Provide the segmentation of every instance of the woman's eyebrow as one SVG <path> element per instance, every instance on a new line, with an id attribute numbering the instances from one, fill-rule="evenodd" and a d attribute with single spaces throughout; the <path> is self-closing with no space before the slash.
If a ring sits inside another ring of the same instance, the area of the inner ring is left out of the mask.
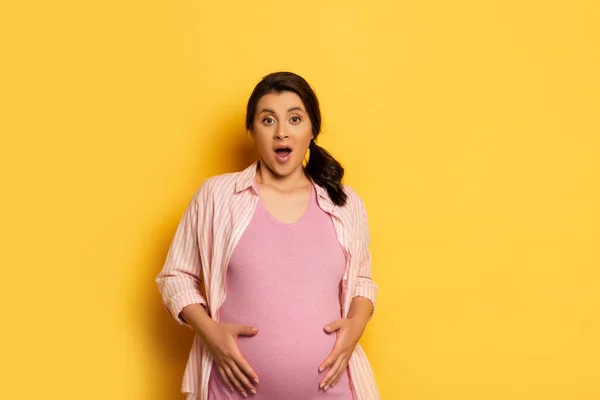
<path id="1" fill-rule="evenodd" d="M 268 113 L 277 114 L 272 109 L 264 108 L 257 114 L 261 114 L 266 112 Z M 289 109 L 288 108 L 288 112 L 294 111 L 297 110 L 304 112 L 306 112 L 300 106 L 296 106 Z"/>

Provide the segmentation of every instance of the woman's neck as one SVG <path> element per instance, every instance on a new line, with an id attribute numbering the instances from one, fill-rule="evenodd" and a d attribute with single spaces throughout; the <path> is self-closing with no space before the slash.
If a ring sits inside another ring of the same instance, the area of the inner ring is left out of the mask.
<path id="1" fill-rule="evenodd" d="M 305 174 L 303 166 L 301 165 L 288 175 L 284 176 L 278 175 L 273 171 L 261 160 L 259 163 L 259 167 L 257 171 L 256 180 L 258 184 L 269 186 L 274 188 L 282 192 L 292 191 L 300 187 L 305 186 L 310 183 L 310 178 Z"/>

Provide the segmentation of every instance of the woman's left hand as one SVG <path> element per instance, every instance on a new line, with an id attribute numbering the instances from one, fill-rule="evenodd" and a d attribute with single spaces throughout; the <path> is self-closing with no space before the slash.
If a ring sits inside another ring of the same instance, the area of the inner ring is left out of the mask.
<path id="1" fill-rule="evenodd" d="M 335 387 L 345 371 L 351 356 L 365 328 L 365 324 L 358 319 L 346 318 L 341 318 L 325 326 L 324 331 L 330 334 L 337 331 L 337 338 L 333 349 L 330 354 L 319 367 L 319 373 L 327 368 L 331 367 L 320 384 L 320 388 L 325 391 L 331 387 Z"/>

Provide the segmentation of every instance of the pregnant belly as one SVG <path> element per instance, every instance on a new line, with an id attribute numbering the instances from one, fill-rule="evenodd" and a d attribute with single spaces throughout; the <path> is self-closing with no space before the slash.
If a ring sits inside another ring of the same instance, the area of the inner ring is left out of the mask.
<path id="1" fill-rule="evenodd" d="M 325 397 L 333 399 L 352 400 L 347 373 L 343 375 L 339 383 L 333 388 L 324 393 L 319 390 L 319 384 L 327 372 L 318 373 L 318 367 L 332 351 L 336 340 L 336 334 L 328 334 L 323 331 L 323 325 L 317 324 L 310 326 L 296 324 L 288 326 L 261 326 L 258 334 L 251 337 L 238 337 L 238 346 L 244 357 L 250 364 L 259 376 L 260 382 L 257 386 L 257 393 L 253 398 L 262 399 L 310 400 Z M 224 386 L 217 371 L 214 367 L 212 377 L 222 387 Z M 225 397 L 214 396 L 216 398 L 239 398 L 229 394 Z"/>

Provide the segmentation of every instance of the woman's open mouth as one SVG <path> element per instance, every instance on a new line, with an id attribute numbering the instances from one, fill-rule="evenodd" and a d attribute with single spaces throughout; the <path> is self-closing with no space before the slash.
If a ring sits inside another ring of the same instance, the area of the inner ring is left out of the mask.
<path id="1" fill-rule="evenodd" d="M 291 152 L 292 152 L 291 148 L 287 147 L 283 147 L 275 150 L 275 157 L 278 162 L 283 163 L 287 162 L 291 157 Z"/>

